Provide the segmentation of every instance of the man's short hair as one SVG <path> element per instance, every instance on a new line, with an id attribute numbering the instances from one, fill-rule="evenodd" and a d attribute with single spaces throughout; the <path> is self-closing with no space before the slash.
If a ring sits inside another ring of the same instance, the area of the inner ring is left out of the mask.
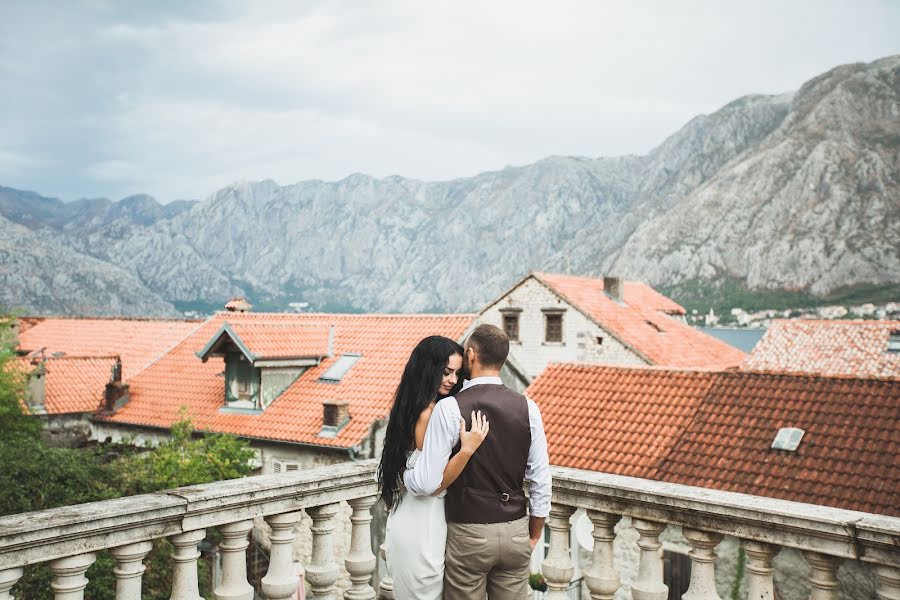
<path id="1" fill-rule="evenodd" d="M 506 361 L 509 351 L 509 337 L 502 329 L 490 324 L 480 324 L 469 336 L 467 343 L 476 349 L 480 362 L 484 367 L 500 369 Z"/>

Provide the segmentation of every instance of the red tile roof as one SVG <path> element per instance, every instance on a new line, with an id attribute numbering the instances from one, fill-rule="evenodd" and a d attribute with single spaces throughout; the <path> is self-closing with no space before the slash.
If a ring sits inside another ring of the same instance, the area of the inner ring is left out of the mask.
<path id="1" fill-rule="evenodd" d="M 101 356 L 120 355 L 123 363 L 123 379 L 134 376 L 197 328 L 202 323 L 193 320 L 132 319 L 124 318 L 78 318 L 48 317 L 19 334 L 19 349 L 31 353 L 44 349 L 47 356 L 59 353 L 76 356 Z"/>
<path id="2" fill-rule="evenodd" d="M 873 321 L 775 320 L 740 367 L 745 370 L 787 372 L 868 377 L 900 377 L 900 353 L 887 353 L 888 340 L 892 331 L 900 331 L 900 321 Z"/>
<path id="3" fill-rule="evenodd" d="M 274 321 L 268 322 L 259 320 L 252 323 L 234 323 L 229 326 L 253 355 L 250 360 L 298 357 L 320 357 L 329 355 L 330 328 L 327 324 L 287 323 Z"/>
<path id="4" fill-rule="evenodd" d="M 109 419 L 114 422 L 167 428 L 177 420 L 180 406 L 186 406 L 198 429 L 258 438 L 341 447 L 358 445 L 366 436 L 372 423 L 387 416 L 395 389 L 411 351 L 422 338 L 436 334 L 460 340 L 473 321 L 474 315 L 393 315 L 218 313 L 159 360 L 130 380 L 130 401 Z M 256 323 L 334 327 L 333 355 L 304 373 L 262 413 L 257 415 L 220 412 L 224 404 L 223 358 L 211 358 L 204 363 L 195 355 L 226 322 L 239 328 Z M 317 436 L 323 424 L 323 400 L 348 400 L 351 421 L 332 439 Z M 361 357 L 339 383 L 319 382 L 319 377 L 344 353 L 362 353 Z"/>
<path id="5" fill-rule="evenodd" d="M 537 378 L 527 392 L 542 408 L 552 460 L 554 464 L 862 511 L 900 516 L 900 444 L 896 443 L 900 419 L 900 380 L 866 379 L 741 372 L 690 371 L 586 365 L 552 365 Z M 780 427 L 799 427 L 807 432 L 795 453 L 770 449 Z"/>
<path id="6" fill-rule="evenodd" d="M 111 372 L 117 360 L 116 356 L 98 357 L 48 357 L 44 363 L 46 375 L 45 384 L 45 399 L 44 406 L 47 414 L 87 413 L 95 412 L 102 407 L 105 386 L 111 380 Z M 20 368 L 27 372 L 33 371 L 36 367 L 34 359 L 22 357 L 16 359 Z"/>
<path id="7" fill-rule="evenodd" d="M 684 314 L 684 308 L 641 282 L 624 281 L 624 306 L 603 293 L 603 279 L 533 272 L 534 277 L 609 332 L 652 364 L 680 368 L 696 368 L 723 369 L 737 367 L 747 356 L 742 351 L 687 324 L 668 314 Z"/>

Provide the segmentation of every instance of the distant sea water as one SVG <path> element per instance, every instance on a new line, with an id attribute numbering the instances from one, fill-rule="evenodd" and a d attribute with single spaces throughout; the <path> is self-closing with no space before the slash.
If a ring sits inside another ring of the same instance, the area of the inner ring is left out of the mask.
<path id="1" fill-rule="evenodd" d="M 764 334 L 766 330 L 761 328 L 757 329 L 733 328 L 701 327 L 696 328 L 707 334 L 717 338 L 749 354 Z"/>

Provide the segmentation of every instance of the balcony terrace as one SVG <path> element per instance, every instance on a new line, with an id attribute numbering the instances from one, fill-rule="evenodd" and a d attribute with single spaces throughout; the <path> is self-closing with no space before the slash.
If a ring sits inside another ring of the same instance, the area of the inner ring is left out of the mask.
<path id="1" fill-rule="evenodd" d="M 175 549 L 172 600 L 198 600 L 198 545 L 213 527 L 221 534 L 222 573 L 213 595 L 218 600 L 252 600 L 256 594 L 273 600 L 292 598 L 297 590 L 293 543 L 303 511 L 312 519 L 312 556 L 304 568 L 311 599 L 337 599 L 340 571 L 335 553 L 335 526 L 342 502 L 350 505 L 350 543 L 343 561 L 350 582 L 342 594 L 345 600 L 393 598 L 389 576 L 373 587 L 376 562 L 371 539 L 371 510 L 376 500 L 374 459 L 270 476 L 259 476 L 0 518 L 0 600 L 9 600 L 26 565 L 47 562 L 54 575 L 53 588 L 56 600 L 81 600 L 87 583 L 85 574 L 100 550 L 108 549 L 118 562 L 115 573 L 118 600 L 140 600 L 144 559 L 154 539 L 168 537 Z M 842 561 L 858 561 L 870 565 L 877 580 L 877 599 L 900 600 L 900 518 L 871 514 L 555 466 L 553 470 L 553 504 L 549 520 L 550 548 L 541 568 L 550 588 L 545 599 L 563 599 L 575 568 L 569 544 L 570 515 L 582 507 L 593 524 L 593 558 L 583 576 L 591 598 L 612 600 L 622 583 L 613 561 L 614 526 L 623 517 L 630 517 L 639 537 L 640 562 L 630 586 L 633 600 L 665 600 L 669 594 L 663 582 L 660 535 L 667 526 L 679 526 L 691 549 L 691 579 L 685 600 L 715 600 L 716 547 L 726 534 L 740 539 L 745 552 L 749 599 L 773 600 L 773 556 L 782 548 L 798 549 L 810 565 L 809 586 L 812 600 L 838 599 L 836 572 Z M 271 529 L 270 565 L 257 591 L 248 583 L 245 556 L 250 532 L 256 518 L 263 518 Z"/>

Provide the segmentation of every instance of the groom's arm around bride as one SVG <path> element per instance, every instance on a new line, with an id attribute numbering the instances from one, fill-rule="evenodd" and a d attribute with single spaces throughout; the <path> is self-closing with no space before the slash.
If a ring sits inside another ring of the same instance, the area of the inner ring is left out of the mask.
<path id="1" fill-rule="evenodd" d="M 541 535 L 550 507 L 551 485 L 546 439 L 539 409 L 534 402 L 504 386 L 498 376 L 508 354 L 509 340 L 503 331 L 491 325 L 479 325 L 465 343 L 464 364 L 471 378 L 456 396 L 446 398 L 437 403 L 427 429 L 422 455 L 414 467 L 404 474 L 405 485 L 413 494 L 430 495 L 439 489 L 444 469 L 451 456 L 459 447 L 459 434 L 463 416 L 481 410 L 490 422 L 490 433 L 475 453 L 458 479 L 449 487 L 445 505 L 448 524 L 444 588 L 445 600 L 475 599 L 484 600 L 486 592 L 491 600 L 519 599 L 526 596 L 531 551 Z M 530 495 L 527 499 L 522 486 L 528 480 Z"/>

